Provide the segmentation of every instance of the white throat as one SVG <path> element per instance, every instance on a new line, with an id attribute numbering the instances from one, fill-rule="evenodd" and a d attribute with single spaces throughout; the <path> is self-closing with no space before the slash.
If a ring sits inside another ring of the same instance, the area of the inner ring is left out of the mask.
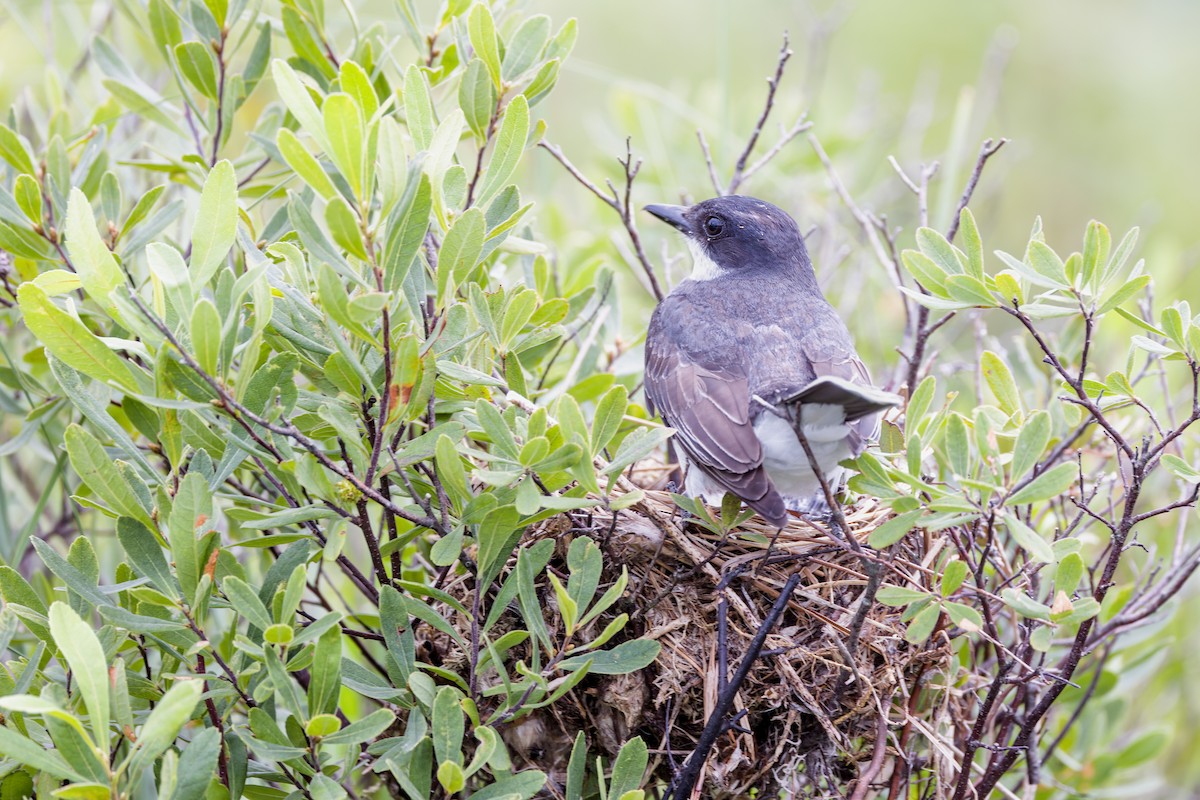
<path id="1" fill-rule="evenodd" d="M 701 245 L 692 239 L 688 237 L 687 244 L 693 258 L 693 269 L 690 276 L 690 280 L 699 281 L 710 280 L 724 274 L 724 270 L 720 267 L 710 258 Z"/>

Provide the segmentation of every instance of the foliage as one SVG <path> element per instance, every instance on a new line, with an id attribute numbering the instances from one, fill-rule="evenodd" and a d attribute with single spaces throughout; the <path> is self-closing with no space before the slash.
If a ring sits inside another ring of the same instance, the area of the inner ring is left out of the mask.
<path id="1" fill-rule="evenodd" d="M 62 796 L 341 796 L 384 783 L 409 796 L 531 797 L 547 776 L 513 762 L 498 731 L 570 692 L 589 675 L 635 671 L 655 656 L 656 644 L 623 634 L 626 614 L 595 621 L 621 597 L 625 580 L 601 587 L 602 555 L 590 538 L 575 538 L 562 581 L 546 567 L 554 544 L 544 540 L 507 563 L 523 531 L 548 515 L 607 503 L 616 476 L 666 436 L 572 338 L 603 300 L 610 274 L 598 264 L 562 274 L 548 260 L 512 175 L 545 124 L 534 115 L 576 38 L 573 21 L 554 31 L 547 16 L 494 15 L 487 4 L 451 3 L 424 24 L 404 2 L 390 22 L 359 29 L 336 52 L 322 2 L 286 2 L 273 14 L 255 4 L 152 1 L 122 10 L 144 33 L 134 60 L 126 42 L 96 38 L 90 67 L 109 97 L 96 108 L 30 107 L 33 120 L 1 126 L 0 247 L 13 257 L 4 274 L 8 327 L 21 319 L 28 331 L 5 347 L 8 414 L 25 416 L 3 449 L 45 481 L 43 500 L 25 531 L 38 533 L 56 505 L 75 538 L 66 556 L 35 535 L 36 551 L 67 592 L 59 598 L 46 580 L 3 567 L 4 645 L 26 655 L 0 677 L 7 723 L 0 734 L 9 787 L 30 782 Z M 458 670 L 424 662 L 417 646 L 432 635 L 450 637 L 465 663 Z M 140 77 L 158 69 L 174 79 L 156 86 Z M 471 606 L 446 588 L 467 580 Z M 541 592 L 551 590 L 552 612 L 543 617 Z M 447 619 L 469 620 L 466 638 Z"/>
<path id="2" fill-rule="evenodd" d="M 636 636 L 627 566 L 590 523 L 592 513 L 636 512 L 644 493 L 623 476 L 671 435 L 636 402 L 637 375 L 614 331 L 622 301 L 604 231 L 575 252 L 521 191 L 521 165 L 539 142 L 618 215 L 633 250 L 628 262 L 655 292 L 670 283 L 639 237 L 631 191 L 640 164 L 626 151 L 623 188 L 600 189 L 543 139 L 547 125 L 537 115 L 575 41 L 577 27 L 475 0 L 448 0 L 430 20 L 402 0 L 378 21 L 316 0 L 153 0 L 121 4 L 111 31 L 98 33 L 75 81 L 95 87 L 66 99 L 58 76 L 0 124 L 0 288 L 4 439 L 0 643 L 13 657 L 0 672 L 4 796 L 125 797 L 532 797 L 541 792 L 631 800 L 664 787 L 639 729 L 606 752 L 581 731 L 553 776 L 516 754 L 512 733 L 539 711 L 575 705 L 602 676 L 635 674 L 656 659 L 658 642 Z M 868 575 L 853 598 L 903 609 L 905 641 L 934 655 L 929 671 L 878 702 L 883 731 L 839 751 L 857 795 L 984 796 L 1002 779 L 1011 789 L 1112 786 L 1164 744 L 1156 730 L 1126 736 L 1112 724 L 1117 669 L 1148 657 L 1117 637 L 1154 619 L 1200 563 L 1200 551 L 1181 534 L 1161 567 L 1134 547 L 1159 548 L 1156 524 L 1194 503 L 1200 479 L 1185 432 L 1200 418 L 1200 321 L 1184 301 L 1153 313 L 1133 232 L 1116 244 L 1103 224 L 1089 225 L 1080 251 L 1061 258 L 1035 227 L 1023 254 L 986 257 L 967 191 L 944 235 L 928 225 L 928 171 L 911 181 L 920 209 L 911 248 L 845 191 L 818 140 L 810 140 L 870 258 L 903 294 L 906 410 L 885 424 L 879 448 L 857 459 L 850 495 L 878 498 L 895 513 L 856 550 Z M 810 125 L 801 118 L 761 160 L 748 160 L 773 104 L 789 51 L 784 46 L 762 118 L 724 186 L 708 160 L 717 193 L 770 173 L 771 159 Z M 979 365 L 939 372 L 929 344 L 969 316 L 979 343 Z M 749 516 L 730 502 L 718 514 L 680 496 L 695 525 L 725 539 Z M 797 785 L 828 790 L 829 775 L 794 764 Z"/>

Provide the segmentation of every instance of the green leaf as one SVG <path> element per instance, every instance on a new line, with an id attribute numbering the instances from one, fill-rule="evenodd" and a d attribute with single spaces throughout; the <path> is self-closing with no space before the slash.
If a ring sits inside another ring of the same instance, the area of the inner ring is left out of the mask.
<path id="1" fill-rule="evenodd" d="M 628 406 L 628 390 L 622 385 L 618 384 L 612 387 L 598 402 L 592 426 L 591 450 L 595 453 L 602 452 L 617 433 L 622 422 Z"/>
<path id="2" fill-rule="evenodd" d="M 461 505 L 465 505 L 472 495 L 461 459 L 455 447 L 454 440 L 442 433 L 438 438 L 435 450 L 436 468 L 437 474 L 451 499 L 457 501 Z"/>
<path id="3" fill-rule="evenodd" d="M 991 351 L 985 351 L 982 356 L 981 363 L 984 378 L 988 386 L 1002 411 L 1009 416 L 1019 412 L 1022 407 L 1020 395 L 1011 371 L 1000 356 Z"/>
<path id="4" fill-rule="evenodd" d="M 227 160 L 222 160 L 210 171 L 202 190 L 197 213 L 192 226 L 192 250 L 190 262 L 191 284 L 196 291 L 208 283 L 227 256 L 235 241 L 237 229 L 238 209 L 237 180 L 233 165 Z"/>
<path id="5" fill-rule="evenodd" d="M 476 58 L 471 60 L 459 86 L 458 100 L 467 122 L 476 138 L 482 142 L 487 138 L 492 116 L 496 109 L 496 89 L 483 62 Z"/>
<path id="6" fill-rule="evenodd" d="M 132 368 L 97 337 L 77 318 L 58 308 L 43 289 L 33 283 L 25 282 L 18 289 L 18 301 L 27 327 L 49 352 L 64 363 L 95 379 L 112 383 L 127 391 L 138 392 L 137 383 Z"/>
<path id="7" fill-rule="evenodd" d="M 947 420 L 945 431 L 945 438 L 947 453 L 952 471 L 956 476 L 965 477 L 970 477 L 970 452 L 969 437 L 963 417 L 957 413 L 952 413 Z"/>
<path id="8" fill-rule="evenodd" d="M 293 68 L 281 59 L 275 59 L 272 64 L 273 79 L 278 94 L 304 131 L 314 138 L 321 150 L 328 152 L 330 148 L 325 132 L 322 115 L 305 86 Z"/>
<path id="9" fill-rule="evenodd" d="M 116 523 L 116 535 L 133 567 L 139 574 L 149 579 L 156 589 L 174 600 L 179 600 L 179 583 L 171 573 L 157 539 L 144 524 L 128 517 L 120 517 Z"/>
<path id="10" fill-rule="evenodd" d="M 608 789 L 610 798 L 622 798 L 625 793 L 638 789 L 642 784 L 648 761 L 648 752 L 646 744 L 640 737 L 634 737 L 622 746 L 613 765 Z"/>
<path id="11" fill-rule="evenodd" d="M 1078 587 L 1084 572 L 1084 563 L 1079 553 L 1070 553 L 1060 560 L 1055 573 L 1055 590 L 1064 592 L 1068 595 L 1072 595 Z"/>
<path id="12" fill-rule="evenodd" d="M 1025 504 L 1041 502 L 1060 495 L 1074 483 L 1079 472 L 1076 464 L 1064 463 L 1044 472 L 1023 488 L 1006 498 L 1005 505 L 1012 507 Z"/>
<path id="13" fill-rule="evenodd" d="M 266 607 L 259 598 L 253 587 L 237 577 L 229 576 L 222 581 L 221 588 L 237 614 L 246 618 L 249 622 L 263 632 L 274 623 Z"/>
<path id="14" fill-rule="evenodd" d="M 147 512 L 139 504 L 128 484 L 121 477 L 117 468 L 101 443 L 85 429 L 73 423 L 66 430 L 64 436 L 65 444 L 72 468 L 92 491 L 117 514 L 134 518 L 148 520 Z"/>
<path id="15" fill-rule="evenodd" d="M 912 603 L 928 599 L 929 595 L 925 592 L 891 585 L 880 587 L 876 594 L 876 600 L 884 605 L 894 607 L 906 606 Z"/>
<path id="16" fill-rule="evenodd" d="M 993 307 L 997 305 L 995 297 L 982 281 L 972 276 L 966 275 L 952 275 L 947 278 L 945 286 L 947 293 L 952 299 L 979 307 Z"/>
<path id="17" fill-rule="evenodd" d="M 1192 465 L 1177 456 L 1171 454 L 1167 454 L 1162 457 L 1162 462 L 1171 472 L 1184 481 L 1190 483 L 1200 483 L 1200 471 L 1196 470 Z"/>
<path id="18" fill-rule="evenodd" d="M 460 705 L 461 694 L 458 689 L 450 686 L 442 686 L 436 693 L 432 707 L 431 728 L 435 755 L 439 763 L 450 762 L 460 766 L 463 762 L 462 741 L 465 729 L 463 711 Z"/>
<path id="19" fill-rule="evenodd" d="M 210 47 L 198 41 L 187 41 L 176 46 L 174 52 L 180 71 L 190 84 L 209 100 L 216 100 L 218 96 L 218 82 L 216 57 Z"/>
<path id="20" fill-rule="evenodd" d="M 194 679 L 176 681 L 155 705 L 138 734 L 130 762 L 130 773 L 135 775 L 154 763 L 174 742 L 183 726 L 188 722 L 203 693 L 203 681 Z"/>
<path id="21" fill-rule="evenodd" d="M 928 257 L 942 270 L 951 275 L 965 273 L 955 249 L 941 233 L 931 228 L 923 227 L 917 230 L 915 237 L 920 250 Z"/>
<path id="22" fill-rule="evenodd" d="M 868 543 L 872 548 L 879 549 L 892 545 L 904 538 L 915 526 L 924 513 L 920 508 L 900 514 L 888 520 L 870 533 Z"/>
<path id="23" fill-rule="evenodd" d="M 1042 241 L 1035 240 L 1030 242 L 1029 249 L 1029 264 L 1039 274 L 1058 287 L 1065 288 L 1070 286 L 1064 263 L 1054 251 Z"/>
<path id="24" fill-rule="evenodd" d="M 485 584 L 492 580 L 507 560 L 524 528 L 518 525 L 519 516 L 514 506 L 502 506 L 489 512 L 480 525 L 477 537 L 479 543 L 478 554 L 479 580 Z"/>
<path id="25" fill-rule="evenodd" d="M 984 622 L 982 616 L 976 609 L 961 603 L 947 602 L 945 606 L 945 611 L 954 624 L 970 632 L 979 631 L 983 629 Z"/>
<path id="26" fill-rule="evenodd" d="M 357 198 L 362 199 L 366 197 L 366 182 L 364 178 L 365 138 L 364 127 L 360 109 L 353 99 L 347 93 L 332 93 L 326 98 L 322 107 L 323 123 L 330 148 L 328 152 L 339 171 L 345 178 Z"/>
<path id="27" fill-rule="evenodd" d="M 1107 262 L 1111 245 L 1111 236 L 1107 227 L 1095 220 L 1090 220 L 1086 231 L 1082 259 L 1081 277 L 1083 286 L 1094 286 L 1100 275 L 1101 267 Z"/>
<path id="28" fill-rule="evenodd" d="M 905 632 L 905 640 L 913 644 L 918 644 L 927 640 L 932 633 L 941 615 L 941 607 L 935 604 L 931 604 L 919 612 L 908 625 Z"/>
<path id="29" fill-rule="evenodd" d="M 83 781 L 86 779 L 73 769 L 56 750 L 48 750 L 8 727 L 0 725 L 0 755 L 17 763 L 38 770 L 61 780 Z"/>
<path id="30" fill-rule="evenodd" d="M 70 606 L 62 602 L 55 602 L 50 606 L 49 613 L 50 630 L 56 644 L 66 660 L 75 682 L 87 708 L 94 742 L 105 748 L 109 740 L 109 719 L 110 709 L 107 661 L 100 643 L 92 629 Z"/>
<path id="31" fill-rule="evenodd" d="M 176 788 L 170 800 L 204 800 L 209 784 L 214 782 L 218 759 L 221 749 L 221 734 L 216 728 L 208 727 L 192 736 L 186 747 L 182 748 L 177 771 Z"/>
<path id="32" fill-rule="evenodd" d="M 572 671 L 583 667 L 590 660 L 589 674 L 598 674 L 613 675 L 628 674 L 644 668 L 656 659 L 662 647 L 657 641 L 646 639 L 635 639 L 620 644 L 608 650 L 582 654 L 563 660 L 559 666 L 563 671 Z"/>
<path id="33" fill-rule="evenodd" d="M 0 122 L 0 157 L 7 162 L 20 174 L 35 175 L 33 160 L 28 150 L 17 134 L 5 125 Z"/>
<path id="34" fill-rule="evenodd" d="M 325 200 L 338 196 L 338 192 L 332 181 L 316 157 L 309 153 L 295 133 L 286 128 L 280 128 L 276 138 L 276 144 L 289 167 L 298 174 L 303 181 L 310 186 Z"/>
<path id="35" fill-rule="evenodd" d="M 1024 550 L 1035 560 L 1044 563 L 1053 563 L 1056 557 L 1049 542 L 1040 534 L 1031 528 L 1014 514 L 1005 513 L 1004 518 L 1007 529 L 1014 540 Z"/>
<path id="36" fill-rule="evenodd" d="M 983 282 L 985 274 L 983 246 L 973 213 L 965 206 L 960 213 L 960 225 L 959 229 L 967 258 L 967 273 L 978 280 Z"/>
<path id="37" fill-rule="evenodd" d="M 1031 598 L 1021 591 L 1009 587 L 1001 590 L 1001 596 L 1006 604 L 1027 618 L 1049 621 L 1050 617 L 1050 609 L 1044 605 Z"/>
<path id="38" fill-rule="evenodd" d="M 477 264 L 482 250 L 485 233 L 485 218 L 483 213 L 478 207 L 472 207 L 456 220 L 446 235 L 439 253 L 437 273 L 438 287 L 437 297 L 439 307 L 445 308 L 461 282 Z"/>
<path id="39" fill-rule="evenodd" d="M 534 65 L 549 39 L 551 22 L 550 18 L 542 13 L 528 18 L 512 36 L 506 45 L 502 67 L 502 75 L 505 80 L 510 81 L 519 76 Z"/>
<path id="40" fill-rule="evenodd" d="M 372 84 L 370 77 L 361 65 L 352 60 L 344 60 L 340 66 L 339 83 L 343 91 L 351 95 L 362 110 L 365 119 L 370 120 L 375 114 L 379 107 L 378 97 Z"/>
<path id="41" fill-rule="evenodd" d="M 399 290 L 417 263 L 417 255 L 426 235 L 432 203 L 432 189 L 428 176 L 423 173 L 417 173 L 412 176 L 403 196 L 388 217 L 387 240 L 383 263 L 386 290 L 393 292 Z"/>
<path id="42" fill-rule="evenodd" d="M 334 714 L 338 707 L 338 700 L 341 684 L 342 638 L 341 629 L 335 625 L 331 627 L 318 639 L 314 652 L 313 664 L 310 669 L 311 680 L 308 689 L 308 702 L 310 715 Z"/>
<path id="43" fill-rule="evenodd" d="M 515 170 L 524 151 L 530 124 L 528 103 L 524 95 L 517 95 L 508 103 L 496 137 L 495 149 L 489 162 L 478 197 L 478 204 L 484 204 L 505 186 Z"/>
<path id="44" fill-rule="evenodd" d="M 424 72 L 414 64 L 408 67 L 405 75 L 403 97 L 407 126 L 418 151 L 427 151 L 432 143 L 435 127 L 434 117 L 428 82 Z"/>
<path id="45" fill-rule="evenodd" d="M 66 225 L 66 245 L 85 292 L 94 300 L 111 313 L 113 307 L 108 295 L 115 289 L 124 284 L 124 277 L 115 257 L 102 240 L 96 228 L 92 207 L 83 192 L 76 188 L 72 188 L 68 205 Z"/>
<path id="46" fill-rule="evenodd" d="M 674 432 L 674 428 L 652 428 L 640 427 L 624 438 L 609 464 L 603 471 L 605 475 L 614 475 L 648 455 L 664 443 Z"/>
<path id="47" fill-rule="evenodd" d="M 196 303 L 191 317 L 190 326 L 194 356 L 201 367 L 207 374 L 214 376 L 219 374 L 218 364 L 221 348 L 222 327 L 220 317 L 215 305 L 208 298 L 202 298 Z"/>
<path id="48" fill-rule="evenodd" d="M 478 3 L 472 8 L 468 22 L 468 27 L 470 42 L 477 55 L 485 64 L 497 90 L 502 87 L 501 62 L 494 21 L 491 12 L 486 3 Z"/>
<path id="49" fill-rule="evenodd" d="M 1043 410 L 1038 410 L 1029 416 L 1022 426 L 1015 442 L 1010 467 L 1010 478 L 1014 481 L 1021 479 L 1042 458 L 1051 435 L 1051 422 L 1049 414 Z"/>
<path id="50" fill-rule="evenodd" d="M 348 725 L 337 732 L 326 737 L 323 742 L 328 745 L 358 745 L 375 739 L 395 721 L 395 715 L 392 711 L 385 709 L 379 709 L 365 717 Z"/>
<path id="51" fill-rule="evenodd" d="M 199 532 L 211 528 L 212 506 L 212 494 L 207 482 L 201 475 L 190 471 L 182 480 L 175 497 L 168 524 L 170 548 L 184 598 L 190 600 L 195 595 L 206 555 L 200 550 Z"/>
<path id="52" fill-rule="evenodd" d="M 963 583 L 968 575 L 968 568 L 966 563 L 958 559 L 954 559 L 946 563 L 940 583 L 940 591 L 943 597 L 948 597 L 954 594 Z"/>

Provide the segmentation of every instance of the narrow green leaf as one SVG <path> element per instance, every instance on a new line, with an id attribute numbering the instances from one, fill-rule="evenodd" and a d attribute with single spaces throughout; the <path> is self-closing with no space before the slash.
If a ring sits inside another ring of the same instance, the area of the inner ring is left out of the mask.
<path id="1" fill-rule="evenodd" d="M 494 21 L 491 12 L 486 3 L 478 3 L 472 8 L 468 21 L 468 27 L 470 42 L 479 58 L 483 60 L 497 90 L 502 86 L 501 62 Z"/>
<path id="2" fill-rule="evenodd" d="M 293 68 L 281 59 L 275 59 L 272 63 L 272 72 L 276 89 L 280 97 L 305 132 L 314 138 L 321 150 L 330 151 L 329 141 L 326 136 L 322 114 L 310 95 L 308 90 Z"/>
<path id="3" fill-rule="evenodd" d="M 483 62 L 476 58 L 471 60 L 459 86 L 458 100 L 468 125 L 477 139 L 482 142 L 486 139 L 490 126 L 492 114 L 496 111 L 496 89 Z"/>
<path id="4" fill-rule="evenodd" d="M 1005 514 L 1004 518 L 1006 526 L 1016 543 L 1036 561 L 1044 563 L 1053 563 L 1055 559 L 1054 553 L 1049 542 L 1039 533 L 1031 528 L 1014 514 Z"/>
<path id="5" fill-rule="evenodd" d="M 984 351 L 981 360 L 981 366 L 984 378 L 988 386 L 1002 411 L 1010 416 L 1021 411 L 1022 405 L 1019 391 L 1011 371 L 1000 356 L 991 351 Z"/>
<path id="6" fill-rule="evenodd" d="M 338 195 L 337 189 L 320 163 L 304 146 L 296 134 L 287 128 L 280 128 L 276 138 L 276 144 L 288 165 L 297 173 L 304 182 L 310 186 L 323 198 L 328 200 Z"/>
<path id="7" fill-rule="evenodd" d="M 360 199 L 365 197 L 366 184 L 364 180 L 365 132 L 360 108 L 348 94 L 338 92 L 328 95 L 322 107 L 322 113 L 326 136 L 330 145 L 329 154 L 339 171 L 348 182 L 356 197 Z"/>
<path id="8" fill-rule="evenodd" d="M 437 277 L 438 281 L 438 306 L 444 308 L 461 282 L 477 264 L 482 250 L 485 233 L 485 220 L 483 212 L 478 207 L 472 207 L 456 220 L 446 235 L 439 253 Z"/>
<path id="9" fill-rule="evenodd" d="M 919 612 L 909 624 L 905 632 L 905 640 L 916 645 L 928 639 L 932 633 L 941 615 L 941 607 L 935 604 L 931 604 Z"/>
<path id="10" fill-rule="evenodd" d="M 365 717 L 348 725 L 337 732 L 326 737 L 323 742 L 328 745 L 357 745 L 375 739 L 395 721 L 395 715 L 392 711 L 385 709 L 379 709 Z"/>
<path id="11" fill-rule="evenodd" d="M 959 229 L 967 258 L 967 273 L 980 281 L 984 280 L 985 272 L 983 246 L 973 213 L 965 206 L 960 213 L 960 225 Z"/>
<path id="12" fill-rule="evenodd" d="M 246 618 L 249 622 L 263 632 L 274 623 L 271 616 L 253 588 L 243 580 L 234 576 L 229 576 L 222 581 L 221 588 L 237 614 Z"/>
<path id="13" fill-rule="evenodd" d="M 218 96 L 218 82 L 216 57 L 210 47 L 198 41 L 188 41 L 175 46 L 174 52 L 180 71 L 189 83 L 205 97 L 211 100 L 216 100 Z"/>
<path id="14" fill-rule="evenodd" d="M 190 262 L 191 284 L 196 289 L 207 285 L 230 251 L 236 239 L 238 211 L 237 180 L 233 165 L 227 160 L 222 160 L 210 171 L 202 190 L 197 213 L 192 226 L 192 250 Z"/>
<path id="15" fill-rule="evenodd" d="M 941 233 L 931 228 L 924 227 L 918 229 L 915 236 L 916 241 L 922 253 L 929 257 L 944 271 L 949 274 L 963 274 L 964 270 L 955 248 Z"/>
<path id="16" fill-rule="evenodd" d="M 215 376 L 219 374 L 218 364 L 221 348 L 222 327 L 220 317 L 215 305 L 208 298 L 202 298 L 196 303 L 191 317 L 190 326 L 194 357 L 207 374 Z"/>
<path id="17" fill-rule="evenodd" d="M 66 228 L 66 245 L 85 292 L 102 307 L 109 310 L 113 308 L 109 295 L 114 289 L 124 284 L 124 277 L 115 257 L 102 240 L 96 228 L 92 207 L 83 192 L 76 188 L 72 188 L 68 205 Z"/>
<path id="18" fill-rule="evenodd" d="M 954 594 L 963 583 L 968 575 L 968 568 L 966 563 L 958 559 L 953 559 L 945 565 L 940 584 L 940 591 L 943 597 L 948 597 Z"/>
<path id="19" fill-rule="evenodd" d="M 20 174 L 35 175 L 33 160 L 28 150 L 17 134 L 5 125 L 0 122 L 0 157 Z"/>
<path id="20" fill-rule="evenodd" d="M 1065 266 L 1060 257 L 1047 245 L 1041 241 L 1035 240 L 1030 242 L 1029 249 L 1029 264 L 1039 274 L 1058 287 L 1064 288 L 1070 285 Z"/>
<path id="21" fill-rule="evenodd" d="M 528 102 L 523 95 L 517 95 L 508 104 L 496 135 L 495 149 L 489 162 L 477 202 L 483 205 L 506 185 L 516 168 L 524 151 L 529 132 L 530 123 Z"/>
<path id="22" fill-rule="evenodd" d="M 1010 469 L 1010 479 L 1014 481 L 1021 479 L 1042 457 L 1051 435 L 1051 422 L 1049 414 L 1043 410 L 1038 410 L 1029 416 L 1022 426 L 1013 448 L 1013 453 Z"/>
<path id="23" fill-rule="evenodd" d="M 193 598 L 198 585 L 203 564 L 201 560 L 204 556 L 200 549 L 199 533 L 212 527 L 212 494 L 205 479 L 197 472 L 189 472 L 182 480 L 175 497 L 168 525 L 170 548 L 185 600 Z"/>
<path id="24" fill-rule="evenodd" d="M 318 640 L 315 647 L 312 667 L 310 669 L 311 679 L 308 689 L 308 702 L 310 714 L 316 715 L 333 713 L 338 707 L 338 697 L 341 685 L 342 639 L 341 630 L 335 625 L 327 630 Z"/>
<path id="25" fill-rule="evenodd" d="M 186 747 L 182 749 L 178 765 L 175 791 L 171 796 L 171 800 L 204 800 L 209 785 L 215 780 L 218 759 L 221 749 L 221 734 L 216 728 L 208 727 L 192 736 Z"/>
<path id="26" fill-rule="evenodd" d="M 879 549 L 889 546 L 899 541 L 911 531 L 924 513 L 920 508 L 896 516 L 879 526 L 869 535 L 868 542 L 872 548 Z"/>
<path id="27" fill-rule="evenodd" d="M 1056 466 L 1040 475 L 1023 488 L 1006 498 L 1005 503 L 1009 507 L 1045 501 L 1063 493 L 1075 482 L 1078 472 L 1077 466 L 1070 463 L 1064 463 Z"/>
<path id="28" fill-rule="evenodd" d="M 892 607 L 900 607 L 929 598 L 928 594 L 924 592 L 895 586 L 888 585 L 880 588 L 876 594 L 876 600 L 884 605 Z"/>
<path id="29" fill-rule="evenodd" d="M 27 327 L 50 353 L 68 365 L 93 378 L 114 384 L 127 391 L 135 392 L 139 389 L 132 368 L 97 337 L 77 318 L 58 308 L 43 289 L 30 282 L 24 282 L 18 290 L 18 300 Z"/>
<path id="30" fill-rule="evenodd" d="M 70 606 L 62 602 L 55 602 L 50 606 L 49 615 L 50 629 L 56 643 L 66 660 L 75 682 L 87 708 L 94 742 L 105 748 L 109 740 L 110 707 L 107 662 L 104 651 L 90 625 L 82 620 Z"/>
<path id="31" fill-rule="evenodd" d="M 613 765 L 608 789 L 610 798 L 622 798 L 625 793 L 638 789 L 642 784 L 648 761 L 648 749 L 641 737 L 635 737 L 622 746 Z"/>
<path id="32" fill-rule="evenodd" d="M 407 126 L 418 151 L 427 151 L 431 145 L 435 128 L 433 109 L 428 82 L 424 72 L 417 65 L 410 65 L 405 74 L 403 97 Z"/>

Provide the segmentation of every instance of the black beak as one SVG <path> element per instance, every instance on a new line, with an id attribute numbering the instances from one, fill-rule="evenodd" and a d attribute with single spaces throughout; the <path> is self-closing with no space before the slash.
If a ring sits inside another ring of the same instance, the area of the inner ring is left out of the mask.
<path id="1" fill-rule="evenodd" d="M 645 206 L 646 211 L 663 221 L 669 224 L 682 232 L 687 233 L 689 230 L 688 224 L 684 217 L 684 213 L 688 208 L 684 206 L 659 204 L 654 204 Z"/>

